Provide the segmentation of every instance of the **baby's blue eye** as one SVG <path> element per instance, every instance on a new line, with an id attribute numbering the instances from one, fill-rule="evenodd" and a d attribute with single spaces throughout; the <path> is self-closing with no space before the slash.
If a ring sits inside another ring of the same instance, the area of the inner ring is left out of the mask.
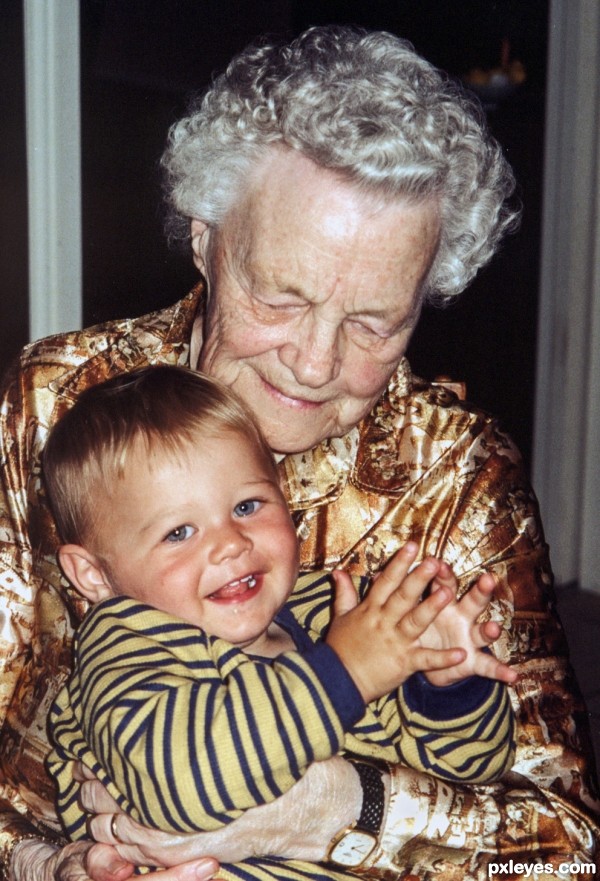
<path id="1" fill-rule="evenodd" d="M 256 512 L 259 508 L 261 504 L 259 500 L 252 499 L 248 500 L 244 500 L 234 507 L 234 514 L 239 517 L 246 517 Z"/>
<path id="2" fill-rule="evenodd" d="M 165 540 L 170 543 L 181 542 L 190 538 L 194 531 L 192 527 L 188 525 L 182 525 L 174 529 L 166 536 Z"/>

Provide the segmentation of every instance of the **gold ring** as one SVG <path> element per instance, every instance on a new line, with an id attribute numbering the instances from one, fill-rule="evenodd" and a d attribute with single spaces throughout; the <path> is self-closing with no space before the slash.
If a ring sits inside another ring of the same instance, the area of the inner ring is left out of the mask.
<path id="1" fill-rule="evenodd" d="M 110 826 L 110 830 L 113 837 L 117 843 L 124 843 L 117 833 L 116 826 L 116 821 L 119 814 L 113 814 L 111 819 Z"/>

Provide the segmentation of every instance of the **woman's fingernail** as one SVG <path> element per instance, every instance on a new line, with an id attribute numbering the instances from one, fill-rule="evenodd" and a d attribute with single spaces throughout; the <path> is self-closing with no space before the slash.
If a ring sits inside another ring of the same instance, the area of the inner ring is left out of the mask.
<path id="1" fill-rule="evenodd" d="M 195 870 L 195 877 L 200 881 L 208 881 L 214 877 L 217 868 L 214 859 L 208 858 L 204 860 L 199 860 Z"/>

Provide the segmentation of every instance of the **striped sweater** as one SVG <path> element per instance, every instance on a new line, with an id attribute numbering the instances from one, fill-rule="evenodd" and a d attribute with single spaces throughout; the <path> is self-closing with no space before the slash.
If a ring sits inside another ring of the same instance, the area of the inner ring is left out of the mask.
<path id="1" fill-rule="evenodd" d="M 126 597 L 112 597 L 91 608 L 76 638 L 74 670 L 51 710 L 50 719 L 55 745 L 47 764 L 58 786 L 58 810 L 69 838 L 85 837 L 85 815 L 77 803 L 78 785 L 72 777 L 73 760 L 83 761 L 106 786 L 124 810 L 143 823 L 168 831 L 198 831 L 218 828 L 251 807 L 271 801 L 289 789 L 311 763 L 341 752 L 406 764 L 452 781 L 484 782 L 499 777 L 513 761 L 514 722 L 505 685 L 476 677 L 446 688 L 433 688 L 420 673 L 410 678 L 398 691 L 365 706 L 355 685 L 334 652 L 322 640 L 330 620 L 332 589 L 328 575 L 303 576 L 277 622 L 290 633 L 298 649 L 271 659 L 258 659 L 186 622 Z"/>

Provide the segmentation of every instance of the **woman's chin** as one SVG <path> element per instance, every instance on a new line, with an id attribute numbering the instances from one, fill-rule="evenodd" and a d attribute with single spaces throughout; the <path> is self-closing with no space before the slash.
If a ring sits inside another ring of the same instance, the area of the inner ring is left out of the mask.
<path id="1" fill-rule="evenodd" d="M 278 432 L 272 436 L 266 435 L 267 443 L 275 455 L 284 456 L 302 453 L 308 451 L 316 446 L 322 441 L 327 439 L 327 435 L 312 435 L 300 434 L 290 435 L 289 429 L 285 436 Z"/>
<path id="2" fill-rule="evenodd" d="M 336 421 L 330 405 L 325 404 L 307 409 L 289 407 L 270 401 L 266 407 L 254 410 L 262 431 L 271 449 L 276 453 L 289 454 L 307 451 L 322 441 L 338 433 Z"/>

